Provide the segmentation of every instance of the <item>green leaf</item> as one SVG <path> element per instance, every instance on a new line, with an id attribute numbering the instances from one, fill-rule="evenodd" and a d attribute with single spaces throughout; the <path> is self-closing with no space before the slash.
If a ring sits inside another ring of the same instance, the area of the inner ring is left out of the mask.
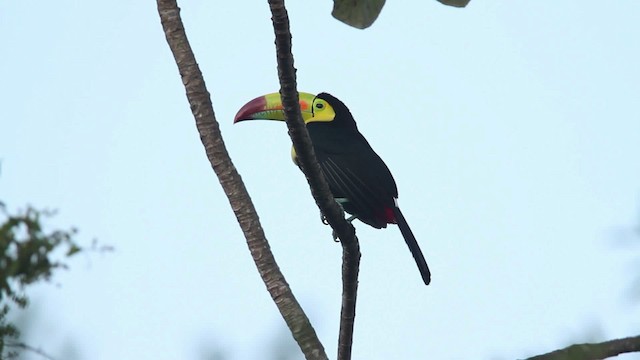
<path id="1" fill-rule="evenodd" d="M 334 5 L 332 14 L 336 19 L 341 21 L 346 24 L 359 29 L 364 29 L 372 25 L 380 13 L 385 3 L 385 0 L 334 0 Z"/>
<path id="2" fill-rule="evenodd" d="M 471 1 L 469 0 L 437 0 L 440 2 L 445 5 L 456 7 L 464 7 Z"/>
<path id="3" fill-rule="evenodd" d="M 66 256 L 69 257 L 73 255 L 82 251 L 82 248 L 75 244 L 71 244 L 67 252 Z"/>

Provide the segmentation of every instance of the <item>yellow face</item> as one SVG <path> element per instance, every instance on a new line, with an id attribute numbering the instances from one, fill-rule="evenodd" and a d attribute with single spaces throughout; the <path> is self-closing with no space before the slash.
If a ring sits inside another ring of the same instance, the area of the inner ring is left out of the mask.
<path id="1" fill-rule="evenodd" d="M 313 122 L 329 122 L 335 120 L 335 111 L 325 100 L 318 98 L 314 95 L 305 93 L 300 93 L 300 102 L 303 118 L 306 124 Z M 305 105 L 309 107 L 306 111 L 302 109 L 303 101 Z"/>

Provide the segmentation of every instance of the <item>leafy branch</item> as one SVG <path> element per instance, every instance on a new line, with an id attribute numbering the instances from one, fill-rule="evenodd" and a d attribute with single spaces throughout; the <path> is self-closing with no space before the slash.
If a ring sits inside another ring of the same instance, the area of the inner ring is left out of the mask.
<path id="1" fill-rule="evenodd" d="M 54 211 L 40 210 L 30 207 L 16 215 L 12 215 L 8 213 L 4 204 L 0 202 L 0 301 L 2 305 L 0 309 L 0 358 L 5 357 L 5 347 L 21 348 L 31 350 L 27 345 L 17 342 L 7 342 L 7 340 L 19 338 L 19 332 L 15 325 L 7 321 L 6 317 L 10 309 L 8 299 L 22 309 L 28 305 L 28 299 L 24 292 L 25 287 L 34 283 L 42 281 L 49 281 L 55 269 L 66 269 L 65 263 L 53 257 L 61 251 L 65 260 L 84 250 L 73 241 L 77 229 L 45 231 L 43 223 L 44 219 L 55 215 Z M 18 356 L 16 351 L 10 351 L 6 354 L 7 358 Z M 16 346 L 20 344 L 25 346 Z"/>
<path id="2" fill-rule="evenodd" d="M 43 218 L 49 218 L 55 215 L 55 211 L 43 210 L 37 210 L 31 207 L 16 215 L 9 215 L 4 206 L 0 206 L 0 216 L 4 217 L 0 227 L 0 252 L 4 254 L 0 260 L 0 286 L 0 301 L 7 296 L 22 307 L 26 306 L 26 297 L 19 292 L 27 285 L 43 280 L 48 281 L 55 269 L 66 268 L 65 264 L 52 258 L 54 251 L 62 248 L 65 257 L 70 257 L 82 250 L 73 240 L 73 236 L 77 233 L 77 229 L 64 230 L 44 231 L 42 222 Z"/>

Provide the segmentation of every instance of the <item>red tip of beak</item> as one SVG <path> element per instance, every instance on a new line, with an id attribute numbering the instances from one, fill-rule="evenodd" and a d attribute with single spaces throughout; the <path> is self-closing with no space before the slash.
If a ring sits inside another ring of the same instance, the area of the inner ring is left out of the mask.
<path id="1" fill-rule="evenodd" d="M 266 109 L 266 97 L 262 96 L 252 100 L 246 104 L 239 110 L 234 119 L 234 123 L 240 122 L 240 121 L 253 119 L 253 115 Z"/>

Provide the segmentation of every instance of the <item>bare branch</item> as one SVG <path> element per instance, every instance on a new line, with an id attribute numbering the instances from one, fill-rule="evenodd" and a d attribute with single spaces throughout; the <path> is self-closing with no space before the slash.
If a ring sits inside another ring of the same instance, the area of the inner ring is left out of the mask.
<path id="1" fill-rule="evenodd" d="M 359 268 L 360 260 L 360 252 L 357 238 L 350 242 L 342 241 L 343 253 L 342 275 L 343 281 L 343 289 L 341 309 L 341 313 L 340 328 L 338 346 L 338 360 L 347 360 L 351 359 L 351 352 L 352 348 L 354 327 Z"/>
<path id="2" fill-rule="evenodd" d="M 593 343 L 575 344 L 563 349 L 554 351 L 549 353 L 528 358 L 525 360 L 598 360 L 616 356 L 625 353 L 636 352 L 640 352 L 640 335 L 638 336 L 612 340 L 600 343 Z"/>
<path id="3" fill-rule="evenodd" d="M 360 256 L 359 244 L 353 226 L 344 219 L 342 211 L 335 201 L 316 158 L 308 132 L 302 119 L 299 103 L 296 81 L 296 71 L 291 50 L 292 46 L 288 15 L 283 0 L 269 0 L 275 35 L 279 81 L 281 86 L 280 92 L 288 128 L 297 156 L 311 189 L 312 194 L 318 206 L 331 226 L 339 236 L 343 249 L 343 265 L 342 269 L 343 283 L 343 292 L 338 353 L 338 360 L 347 360 L 351 358 L 351 354 L 357 290 L 357 284 Z"/>
<path id="4" fill-rule="evenodd" d="M 56 360 L 56 359 L 39 348 L 36 348 L 25 343 L 21 342 L 11 342 L 6 344 L 7 346 L 32 352 L 47 360 Z"/>
<path id="5" fill-rule="evenodd" d="M 203 77 L 187 39 L 176 0 L 157 0 L 158 9 L 167 41 L 176 61 L 196 123 L 197 128 L 208 158 L 227 196 L 246 239 L 249 249 L 263 281 L 296 340 L 307 359 L 327 359 L 324 349 L 306 315 L 295 298 L 277 264 L 267 241 L 254 206 L 244 185 L 226 150 Z"/>

